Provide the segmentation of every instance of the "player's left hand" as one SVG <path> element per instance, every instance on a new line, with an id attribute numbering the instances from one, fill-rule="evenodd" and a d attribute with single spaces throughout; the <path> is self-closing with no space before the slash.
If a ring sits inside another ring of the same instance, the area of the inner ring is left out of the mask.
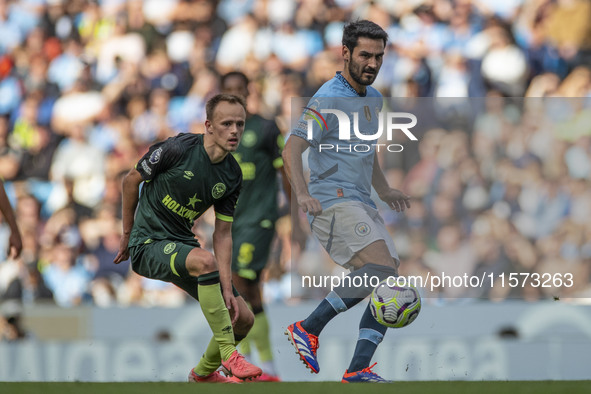
<path id="1" fill-rule="evenodd" d="M 390 208 L 398 212 L 403 212 L 407 208 L 411 208 L 410 200 L 410 196 L 409 196 L 397 189 L 389 188 L 387 191 L 379 195 L 380 199 L 386 203 L 387 203 Z"/>
<path id="2" fill-rule="evenodd" d="M 231 290 L 227 292 L 223 290 L 223 297 L 227 308 L 230 313 L 231 321 L 232 321 L 232 325 L 234 325 L 238 319 L 239 314 L 238 303 L 232 291 Z"/>

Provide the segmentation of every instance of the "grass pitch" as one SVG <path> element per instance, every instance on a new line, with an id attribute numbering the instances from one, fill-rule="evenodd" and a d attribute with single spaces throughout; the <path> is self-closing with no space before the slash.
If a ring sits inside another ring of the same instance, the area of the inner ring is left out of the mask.
<path id="1" fill-rule="evenodd" d="M 509 381 L 505 382 L 491 381 L 475 382 L 455 381 L 419 382 L 397 382 L 390 384 L 344 384 L 333 382 L 317 382 L 248 383 L 239 385 L 177 383 L 154 382 L 150 383 L 60 383 L 33 382 L 21 383 L 0 383 L 0 394 L 113 394 L 149 394 L 154 393 L 177 394 L 211 393 L 220 394 L 232 393 L 249 394 L 311 394 L 315 393 L 328 394 L 379 394 L 392 393 L 417 394 L 458 394 L 467 393 L 490 394 L 509 393 L 513 394 L 580 393 L 591 393 L 591 380 L 589 381 Z"/>

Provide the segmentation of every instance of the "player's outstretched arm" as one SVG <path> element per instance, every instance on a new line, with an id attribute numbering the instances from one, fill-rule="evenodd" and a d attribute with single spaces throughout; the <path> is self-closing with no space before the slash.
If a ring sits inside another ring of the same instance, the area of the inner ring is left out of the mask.
<path id="1" fill-rule="evenodd" d="M 401 191 L 390 187 L 380 167 L 377 157 L 375 155 L 372 176 L 372 185 L 378 194 L 381 200 L 388 204 L 388 206 L 398 212 L 401 212 L 410 207 L 410 197 Z"/>
<path id="2" fill-rule="evenodd" d="M 8 255 L 16 259 L 20 254 L 22 250 L 22 240 L 19 228 L 17 224 L 16 219 L 8 198 L 5 191 L 3 182 L 0 178 L 0 210 L 4 218 L 10 229 L 9 246 Z"/>
<path id="3" fill-rule="evenodd" d="M 234 297 L 232 289 L 232 273 L 231 269 L 232 251 L 232 235 L 231 231 L 232 223 L 216 218 L 213 236 L 213 250 L 218 266 L 223 297 L 230 314 L 232 320 L 232 324 L 235 324 L 239 315 L 239 310 L 236 298 Z"/>
<path id="4" fill-rule="evenodd" d="M 128 245 L 131 231 L 134 223 L 134 217 L 139 198 L 139 186 L 143 180 L 141 174 L 134 168 L 129 171 L 125 176 L 122 183 L 122 221 L 123 231 L 120 243 L 119 251 L 114 260 L 114 264 L 118 264 L 128 259 L 129 255 Z"/>
<path id="5" fill-rule="evenodd" d="M 291 184 L 293 192 L 299 205 L 303 211 L 315 215 L 322 213 L 322 208 L 320 203 L 317 199 L 310 196 L 303 172 L 302 155 L 305 150 L 309 147 L 309 143 L 304 139 L 293 134 L 287 141 L 283 153 L 285 171 Z"/>

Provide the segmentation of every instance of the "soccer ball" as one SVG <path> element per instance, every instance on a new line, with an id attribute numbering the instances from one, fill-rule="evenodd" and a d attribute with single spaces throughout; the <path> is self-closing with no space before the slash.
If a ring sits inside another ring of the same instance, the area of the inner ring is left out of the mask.
<path id="1" fill-rule="evenodd" d="M 412 323 L 417 317 L 421 308 L 421 299 L 418 291 L 413 285 L 409 284 L 405 286 L 398 286 L 396 282 L 390 279 L 382 281 L 372 292 L 370 302 L 370 309 L 373 316 L 380 324 L 393 328 L 399 328 L 404 327 Z"/>

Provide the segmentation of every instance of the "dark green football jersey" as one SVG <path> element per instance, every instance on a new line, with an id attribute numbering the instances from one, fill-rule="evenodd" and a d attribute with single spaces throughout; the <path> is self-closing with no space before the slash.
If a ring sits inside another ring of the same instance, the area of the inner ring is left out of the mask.
<path id="1" fill-rule="evenodd" d="M 236 222 L 234 227 L 257 225 L 262 224 L 264 228 L 266 222 L 270 227 L 277 218 L 277 169 L 283 166 L 281 154 L 284 143 L 283 137 L 275 123 L 265 119 L 258 115 L 252 115 L 246 121 L 244 132 L 239 146 L 234 155 L 242 170 L 243 178 L 243 186 L 240 198 L 237 205 L 235 215 Z"/>
<path id="2" fill-rule="evenodd" d="M 212 164 L 203 146 L 203 135 L 189 134 L 180 134 L 161 143 L 153 145 L 139 161 L 136 167 L 145 181 L 142 188 L 134 224 L 130 238 L 129 247 L 155 240 L 170 239 L 181 241 L 194 239 L 192 225 L 210 206 L 214 206 L 216 217 L 225 221 L 233 221 L 235 207 L 241 187 L 242 177 L 240 167 L 232 155 L 228 155 L 222 162 Z"/>

